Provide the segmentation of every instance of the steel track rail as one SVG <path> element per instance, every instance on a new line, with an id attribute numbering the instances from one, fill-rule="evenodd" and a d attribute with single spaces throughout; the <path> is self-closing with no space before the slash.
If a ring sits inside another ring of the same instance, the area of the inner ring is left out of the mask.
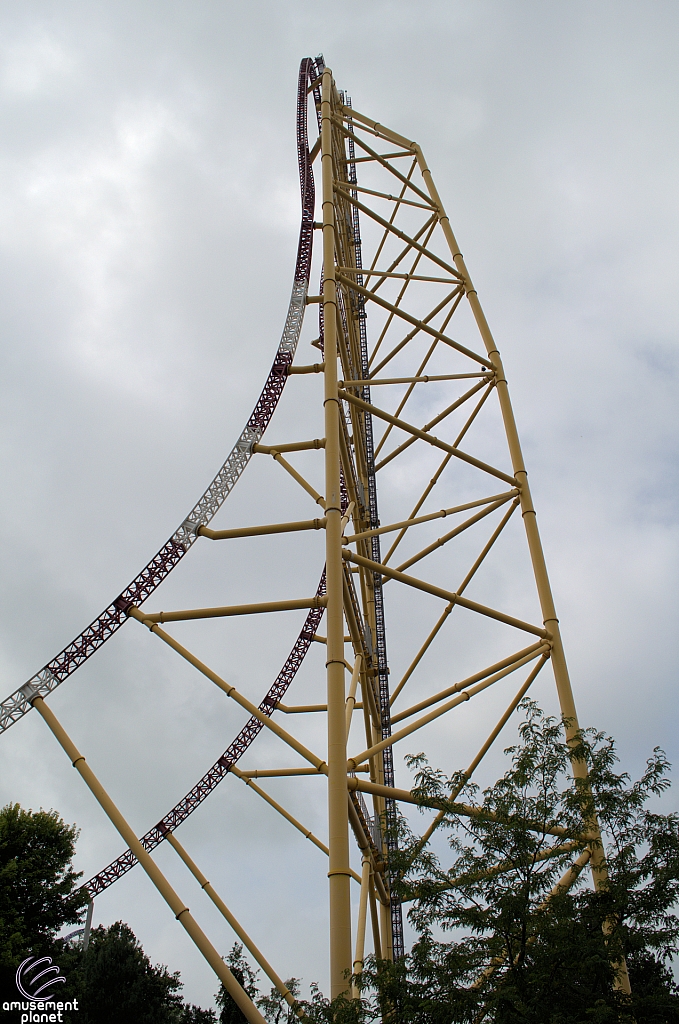
<path id="1" fill-rule="evenodd" d="M 382 580 L 380 573 L 373 573 L 373 591 L 375 606 L 376 648 L 381 728 L 383 740 L 391 736 L 391 709 Z M 364 415 L 366 449 L 365 453 L 368 476 L 368 499 L 371 529 L 377 529 L 380 525 L 374 452 L 372 417 L 368 411 Z M 398 873 L 394 867 L 388 865 L 390 904 L 389 908 L 392 930 L 392 947 L 394 960 L 400 960 L 405 953 L 401 900 L 395 894 Z M 397 834 L 398 813 L 395 799 L 385 799 L 386 846 L 391 862 L 395 859 L 398 851 Z M 356 293 L 355 300 L 358 311 L 362 379 L 368 379 L 370 375 L 366 321 L 365 301 L 362 295 Z M 356 205 L 352 205 L 351 218 L 353 233 L 355 264 L 358 271 L 356 278 L 358 284 L 363 284 L 362 265 L 362 247 L 359 212 Z M 395 785 L 392 746 L 387 746 L 383 752 L 384 784 L 392 789 Z M 350 135 L 348 142 L 349 158 L 348 170 L 350 186 L 357 186 L 354 142 Z M 373 561 L 381 562 L 379 534 L 370 538 Z M 365 385 L 362 390 L 364 401 L 370 402 L 370 387 Z M 346 95 L 346 106 L 351 109 L 351 99 Z M 352 195 L 355 200 L 358 194 L 352 187 Z"/>
<path id="2" fill-rule="evenodd" d="M 243 755 L 263 728 L 263 724 L 253 715 L 229 746 L 208 771 L 194 786 L 156 825 L 139 839 L 148 853 L 155 848 L 191 814 L 228 774 L 230 769 Z M 290 653 L 274 682 L 260 704 L 258 709 L 269 717 L 287 691 L 307 654 L 324 613 L 324 607 L 310 611 Z M 92 898 L 102 892 L 131 869 L 138 861 L 129 849 L 81 886 Z M 298 95 L 298 148 L 300 143 L 300 122 L 306 115 L 306 93 L 308 81 L 316 79 L 323 69 L 322 58 L 312 61 L 308 58 L 301 64 Z M 317 590 L 318 595 L 325 594 L 325 569 Z M 301 147 L 308 154 L 305 122 Z"/>
<path id="3" fill-rule="evenodd" d="M 208 771 L 179 803 L 174 806 L 156 825 L 139 839 L 148 852 L 154 849 L 191 814 L 228 774 L 231 768 L 243 755 L 263 728 L 263 722 L 252 716 L 229 746 Z M 273 684 L 259 706 L 259 710 L 270 716 L 289 688 L 310 647 L 325 610 L 323 607 L 310 610 L 303 627 L 284 665 Z M 92 898 L 102 892 L 138 863 L 135 855 L 129 849 L 82 886 Z M 318 596 L 326 593 L 325 569 L 317 590 Z"/>
<path id="4" fill-rule="evenodd" d="M 32 709 L 26 694 L 46 696 L 64 681 L 99 649 L 126 622 L 126 611 L 133 605 L 141 605 L 167 577 L 196 541 L 198 528 L 209 523 L 221 507 L 251 459 L 254 445 L 260 440 L 270 422 L 283 391 L 300 336 L 303 321 L 311 267 L 315 197 L 313 173 L 309 152 L 307 124 L 307 98 L 309 85 L 318 77 L 316 63 L 309 57 L 301 62 L 298 83 L 296 132 L 302 207 L 302 216 L 292 293 L 280 343 L 266 382 L 253 411 L 235 445 L 212 482 L 178 528 L 155 556 L 112 603 L 80 634 L 37 673 L 0 703 L 0 733 L 4 732 Z"/>

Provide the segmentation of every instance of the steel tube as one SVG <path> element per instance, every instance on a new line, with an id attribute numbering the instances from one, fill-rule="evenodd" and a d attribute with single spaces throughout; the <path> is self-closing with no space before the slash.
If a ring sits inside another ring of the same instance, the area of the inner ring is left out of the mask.
<path id="1" fill-rule="evenodd" d="M 452 611 L 454 604 L 450 602 L 446 607 L 428 636 L 391 695 L 390 700 L 391 706 L 393 704 L 424 655 L 437 635 L 446 620 Z"/>
<path id="2" fill-rule="evenodd" d="M 527 658 L 536 656 L 545 646 L 540 642 L 526 648 L 451 686 L 407 709 L 391 717 L 392 725 L 441 700 L 499 671 L 512 666 L 518 667 Z"/>
<path id="3" fill-rule="evenodd" d="M 373 405 L 368 403 L 344 390 L 340 390 L 340 396 L 349 403 L 361 408 L 377 417 L 393 424 L 406 432 L 415 436 L 467 463 L 506 482 L 513 486 L 517 486 L 517 480 L 505 473 L 444 442 L 432 435 L 427 433 Z"/>
<path id="4" fill-rule="evenodd" d="M 283 817 L 287 820 L 307 839 L 328 856 L 329 851 L 327 846 L 320 841 L 311 831 L 307 829 L 275 800 L 268 794 L 254 783 L 250 775 L 246 775 L 242 772 L 233 764 L 229 769 L 230 772 L 240 779 Z"/>
<path id="5" fill-rule="evenodd" d="M 39 695 L 30 701 L 46 723 L 101 807 L 124 841 L 132 851 L 140 864 L 159 892 L 243 1013 L 250 1024 L 265 1024 L 264 1018 L 227 966 L 184 904 L 141 843 L 134 832 L 86 762 L 51 710 Z"/>
<path id="6" fill-rule="evenodd" d="M 544 639 L 551 640 L 551 634 L 545 630 L 463 597 L 457 593 L 447 591 L 405 574 L 384 565 L 354 554 L 345 549 L 342 554 L 345 559 L 356 563 L 388 577 L 447 601 L 461 606 L 538 636 Z"/>
<path id="7" fill-rule="evenodd" d="M 325 438 L 317 439 L 319 438 L 308 441 L 286 443 L 270 446 L 264 445 L 257 443 L 253 445 L 253 452 L 265 454 L 274 455 L 279 453 L 321 449 L 325 447 Z"/>
<path id="8" fill-rule="evenodd" d="M 421 797 L 409 791 L 385 786 L 380 784 L 350 776 L 347 781 L 350 790 L 355 790 L 419 806 L 429 807 L 437 810 L 443 808 L 446 813 L 454 813 L 465 817 L 480 818 L 495 822 L 504 822 L 503 818 L 482 808 L 443 799 Z M 590 842 L 597 837 L 590 833 L 576 834 L 558 826 L 545 826 L 540 822 L 528 822 L 521 823 L 527 828 L 540 833 Z"/>
<path id="9" fill-rule="evenodd" d="M 198 529 L 197 534 L 212 540 L 234 539 L 255 536 L 285 533 L 290 532 L 300 532 L 308 530 L 319 530 L 325 528 L 325 518 L 310 520 L 239 528 L 227 530 L 212 530 L 203 526 Z"/>
<path id="10" fill-rule="evenodd" d="M 566 732 L 569 742 L 575 742 L 580 730 L 576 708 L 536 517 L 531 495 L 505 373 L 500 354 L 492 334 L 429 169 L 419 146 L 413 145 L 421 172 L 431 199 L 439 211 L 439 219 L 455 265 L 464 280 L 467 297 L 489 358 L 495 371 L 499 401 L 514 473 L 521 490 L 521 503 L 524 525 L 545 626 L 551 632 L 553 645 L 552 664 L 562 714 L 567 723 Z M 592 849 L 591 866 L 594 885 L 597 890 L 605 890 L 608 886 L 608 873 L 597 821 L 593 819 L 589 824 L 597 833 L 599 841 Z M 585 780 L 588 774 L 586 764 L 582 759 L 572 758 L 573 777 Z M 631 989 L 625 964 L 617 984 L 624 993 L 629 994 Z"/>
<path id="11" fill-rule="evenodd" d="M 413 326 L 419 331 L 426 333 L 466 356 L 482 365 L 492 369 L 492 365 L 488 360 L 438 331 L 423 320 L 418 319 L 402 309 L 383 299 L 372 290 L 358 284 L 338 273 L 337 280 L 351 289 L 364 296 Z M 366 210 L 362 204 L 355 202 L 356 207 Z M 373 218 L 384 224 L 381 218 Z"/>
<path id="12" fill-rule="evenodd" d="M 517 489 L 512 490 L 474 501 L 418 517 L 405 520 L 371 530 L 366 530 L 354 535 L 344 537 L 343 543 L 347 545 L 363 539 L 403 529 L 408 529 L 412 526 L 442 518 L 483 505 L 502 500 L 506 501 L 518 493 Z"/>
<path id="13" fill-rule="evenodd" d="M 477 373 L 438 375 L 430 375 L 396 378 L 370 378 L 363 380 L 346 380 L 338 382 L 340 387 L 357 387 L 383 385 L 429 382 L 435 382 L 484 377 L 489 380 L 492 379 L 492 373 L 482 371 Z M 390 275 L 403 277 L 408 275 Z"/>
<path id="14" fill-rule="evenodd" d="M 313 500 L 325 510 L 325 500 L 305 478 L 281 455 L 279 451 L 275 450 L 270 453 L 276 462 L 277 461 L 288 473 L 313 499 Z"/>
<path id="15" fill-rule="evenodd" d="M 523 697 L 527 692 L 543 665 L 538 665 L 529 675 L 497 724 L 467 769 L 462 773 L 463 778 L 450 795 L 450 799 L 454 800 L 471 777 L 481 761 L 497 738 Z M 440 811 L 423 834 L 416 847 L 416 855 L 422 849 L 445 816 L 445 811 Z"/>
<path id="16" fill-rule="evenodd" d="M 354 771 L 356 766 L 366 761 L 371 757 L 433 721 L 455 707 L 467 701 L 480 692 L 537 657 L 545 648 L 541 647 L 532 654 L 526 656 L 519 661 L 483 680 L 476 685 L 461 691 L 459 695 L 416 721 L 392 734 L 358 755 L 348 759 L 348 767 L 350 771 Z M 397 716 L 392 721 L 401 720 L 410 714 L 414 713 L 413 708 Z M 425 706 L 433 702 L 431 698 L 421 703 Z M 549 656 L 543 653 L 543 658 Z M 433 700 L 440 699 L 438 695 Z"/>
<path id="17" fill-rule="evenodd" d="M 322 595 L 316 595 L 311 598 L 293 600 L 208 608 L 184 610 L 154 613 L 140 612 L 140 617 L 132 612 L 132 607 L 127 613 L 143 623 L 161 623 L 193 620 L 217 617 L 224 617 L 326 607 L 326 598 Z"/>
<path id="18" fill-rule="evenodd" d="M 287 1002 L 301 1019 L 306 1019 L 295 998 L 248 935 L 203 874 L 178 840 L 173 832 L 168 831 L 166 838 L 169 844 L 173 847 L 194 877 L 228 923 L 246 947 L 267 976 Z"/>
<path id="19" fill-rule="evenodd" d="M 315 755 L 277 723 L 267 716 L 257 707 L 218 675 L 156 624 L 153 624 L 148 628 L 216 685 L 224 692 L 265 726 L 312 764 L 316 769 L 325 773 L 327 763 Z M 140 621 L 144 622 L 141 616 Z"/>
<path id="20" fill-rule="evenodd" d="M 325 69 L 323 76 L 321 111 L 321 153 L 322 175 L 324 356 L 325 480 L 327 605 L 327 628 L 328 784 L 330 947 L 330 991 L 332 1000 L 347 990 L 347 977 L 352 965 L 352 951 L 347 790 L 345 696 L 342 542 L 341 534 L 340 445 L 338 381 L 337 306 L 335 265 L 335 217 L 332 116 L 335 87 L 330 69 Z"/>
<path id="21" fill-rule="evenodd" d="M 362 974 L 364 959 L 365 935 L 367 919 L 368 898 L 370 882 L 371 867 L 370 858 L 364 855 L 362 861 L 361 883 L 355 952 L 353 966 L 353 974 L 358 975 Z M 358 996 L 358 992 L 354 987 L 354 995 Z"/>
<path id="22" fill-rule="evenodd" d="M 507 502 L 511 498 L 505 497 L 489 505 L 426 547 L 408 558 L 405 562 L 398 566 L 396 571 L 401 572 L 422 559 L 477 523 Z"/>

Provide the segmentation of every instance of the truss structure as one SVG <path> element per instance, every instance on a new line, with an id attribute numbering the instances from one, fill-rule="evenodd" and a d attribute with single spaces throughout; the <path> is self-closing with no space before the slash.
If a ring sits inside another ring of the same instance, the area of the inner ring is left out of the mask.
<path id="1" fill-rule="evenodd" d="M 391 874 L 394 817 L 398 803 L 418 803 L 411 791 L 395 787 L 393 747 L 418 732 L 418 747 L 426 749 L 428 725 L 451 714 L 467 716 L 465 728 L 473 732 L 478 701 L 498 709 L 491 735 L 479 735 L 478 752 L 463 773 L 469 780 L 540 671 L 551 671 L 563 714 L 577 731 L 577 716 L 503 364 L 427 164 L 419 145 L 353 109 L 321 59 L 306 58 L 299 69 L 297 133 L 303 219 L 292 294 L 280 345 L 257 407 L 218 474 L 181 525 L 146 568 L 79 637 L 0 706 L 0 730 L 8 729 L 33 707 L 40 713 L 128 846 L 121 856 L 85 884 L 92 899 L 139 862 L 251 1022 L 263 1019 L 151 856 L 153 849 L 167 840 L 289 1003 L 295 1001 L 266 957 L 203 875 L 176 837 L 180 825 L 229 773 L 237 776 L 319 848 L 319 871 L 328 871 L 331 996 L 347 991 L 349 974 L 361 971 L 367 940 L 380 957 L 397 958 L 404 954 L 402 917 Z M 217 687 L 250 717 L 238 735 L 184 798 L 142 837 L 135 835 L 44 699 L 128 620 L 143 626 Z M 256 562 L 258 538 L 275 534 L 309 536 L 319 530 L 326 536 L 315 593 L 300 597 L 292 558 L 286 600 L 158 612 L 146 601 L 195 543 L 248 541 Z M 228 665 L 218 672 L 175 638 L 172 622 L 261 614 L 283 611 L 306 611 L 306 619 L 278 676 L 258 704 L 228 681 Z M 216 530 L 208 526 L 252 459 L 270 459 L 270 522 Z M 315 836 L 254 779 L 313 775 L 326 778 L 327 841 Z M 262 440 L 282 396 L 293 401 L 300 375 L 316 375 L 317 404 L 325 425 L 323 437 Z M 523 559 L 534 593 L 515 602 L 536 609 L 531 620 L 494 597 L 493 560 L 513 566 Z M 299 759 L 299 767 L 242 770 L 237 763 L 264 729 L 276 735 Z M 289 705 L 287 693 L 313 643 L 325 649 L 326 674 L 316 679 L 316 703 Z M 445 637 L 452 616 L 481 638 L 473 671 L 456 678 L 454 653 Z M 399 637 L 399 650 L 411 648 L 408 658 L 389 664 L 387 627 L 390 605 L 399 605 L 400 622 L 432 619 L 425 634 Z M 291 477 L 309 500 L 309 519 L 285 521 L 275 483 L 283 473 Z M 319 315 L 318 360 L 305 364 L 295 358 L 306 307 Z M 312 751 L 292 723 L 322 713 L 327 720 L 327 745 Z M 451 678 L 437 693 L 427 686 L 427 656 L 437 645 L 445 650 Z M 595 886 L 606 885 L 606 869 L 595 820 L 589 822 L 592 845 L 579 865 L 590 862 Z M 309 292 L 314 237 L 321 285 L 316 295 Z M 358 918 L 352 930 L 351 888 L 360 886 Z M 319 130 L 308 140 L 307 107 Z M 316 199 L 313 164 L 320 168 L 321 195 Z M 428 840 L 443 814 L 440 809 L 422 839 Z M 457 803 L 460 815 L 475 815 L 476 808 Z M 502 680 L 515 678 L 509 701 Z"/>

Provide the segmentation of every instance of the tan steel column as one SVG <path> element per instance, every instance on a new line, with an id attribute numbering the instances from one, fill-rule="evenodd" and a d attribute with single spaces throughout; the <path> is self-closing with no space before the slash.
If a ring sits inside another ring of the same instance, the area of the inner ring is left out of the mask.
<path id="1" fill-rule="evenodd" d="M 419 146 L 413 144 L 423 178 L 434 203 L 438 207 L 440 222 L 457 269 L 463 277 L 468 300 L 490 360 L 496 373 L 497 389 L 514 474 L 520 489 L 522 514 L 545 628 L 552 634 L 552 662 L 556 686 L 562 713 L 569 721 L 567 740 L 573 739 L 579 728 L 575 703 L 538 527 L 502 361 L 439 195 Z M 603 848 L 599 840 L 593 847 L 590 861 L 594 885 L 597 890 L 607 887 L 608 875 Z M 574 778 L 585 780 L 588 774 L 586 763 L 573 759 L 572 768 Z M 619 987 L 627 994 L 631 990 L 626 965 L 622 963 Z M 597 819 L 589 823 L 590 829 L 600 838 Z"/>
<path id="2" fill-rule="evenodd" d="M 334 88 L 331 71 L 326 68 L 323 75 L 321 146 L 323 223 L 324 393 L 325 434 L 326 563 L 327 585 L 327 655 L 328 785 L 330 941 L 330 969 L 331 999 L 348 990 L 352 961 L 347 783 L 346 726 L 340 480 L 340 437 L 337 359 L 336 302 L 332 136 L 332 96 Z"/>
<path id="3" fill-rule="evenodd" d="M 143 846 L 130 826 L 102 786 L 51 710 L 40 695 L 28 698 L 48 726 L 120 835 L 202 954 L 213 969 L 250 1024 L 266 1024 L 262 1015 L 217 952 L 182 901 Z"/>

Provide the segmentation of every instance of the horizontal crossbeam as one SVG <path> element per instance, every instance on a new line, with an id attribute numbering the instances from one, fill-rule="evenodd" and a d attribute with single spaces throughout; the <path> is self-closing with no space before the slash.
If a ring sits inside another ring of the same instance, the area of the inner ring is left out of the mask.
<path id="1" fill-rule="evenodd" d="M 167 612 L 162 611 L 157 613 L 141 613 L 141 621 L 145 623 L 161 623 L 192 620 L 219 617 L 224 617 L 326 607 L 328 599 L 323 595 L 316 595 L 312 598 L 218 607 L 193 609 Z"/>
<path id="2" fill-rule="evenodd" d="M 487 371 L 481 371 L 476 373 L 437 375 L 429 375 L 408 377 L 392 378 L 368 378 L 366 379 L 339 381 L 338 385 L 343 388 L 356 386 L 357 387 L 413 383 L 423 383 L 456 380 L 484 377 L 490 380 L 493 375 Z"/>
<path id="3" fill-rule="evenodd" d="M 326 525 L 326 517 L 317 519 L 239 528 L 227 530 L 215 530 L 202 526 L 198 529 L 197 534 L 212 540 L 219 540 L 243 538 L 247 537 L 277 534 L 292 532 L 299 532 L 324 529 Z"/>

